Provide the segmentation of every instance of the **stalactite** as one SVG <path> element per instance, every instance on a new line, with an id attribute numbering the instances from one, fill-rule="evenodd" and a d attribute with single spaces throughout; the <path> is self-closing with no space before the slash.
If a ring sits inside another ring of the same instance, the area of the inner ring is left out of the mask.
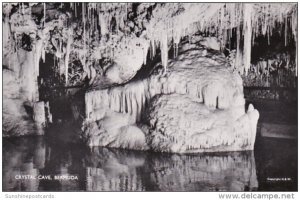
<path id="1" fill-rule="evenodd" d="M 82 13 L 83 29 L 83 52 L 84 56 L 83 57 L 83 64 L 82 62 L 84 71 L 85 72 L 87 71 L 86 66 L 86 27 L 85 12 L 85 3 L 82 3 Z"/>
<path id="2" fill-rule="evenodd" d="M 150 59 L 153 59 L 154 57 L 154 50 L 152 49 L 156 48 L 154 46 L 154 42 L 153 44 L 154 40 L 151 39 L 150 42 Z"/>
<path id="3" fill-rule="evenodd" d="M 45 56 L 46 52 L 45 49 L 45 45 L 43 45 L 42 49 L 42 53 L 41 58 L 42 56 L 43 63 L 45 63 Z"/>
<path id="4" fill-rule="evenodd" d="M 21 3 L 22 13 L 23 17 L 25 14 L 25 7 L 24 3 Z"/>
<path id="5" fill-rule="evenodd" d="M 285 17 L 285 21 L 284 25 L 285 29 L 284 34 L 285 42 L 285 46 L 287 46 L 287 39 L 288 35 L 287 31 L 288 27 L 287 29 L 288 25 L 287 17 Z"/>
<path id="6" fill-rule="evenodd" d="M 291 17 L 291 26 L 294 39 L 296 51 L 295 58 L 295 76 L 299 75 L 298 74 L 298 59 L 297 61 L 298 55 L 297 57 L 298 53 L 298 9 L 294 8 L 296 9 L 293 9 Z"/>
<path id="7" fill-rule="evenodd" d="M 45 27 L 46 15 L 46 4 L 45 2 L 43 8 L 44 6 L 44 13 L 43 24 Z"/>
<path id="8" fill-rule="evenodd" d="M 263 34 L 270 39 L 274 30 L 278 24 L 284 24 L 284 29 L 285 45 L 288 45 L 293 37 L 296 43 L 296 31 L 297 11 L 294 4 L 269 4 L 271 3 L 253 4 L 219 3 L 214 5 L 206 4 L 173 4 L 157 5 L 153 11 L 148 22 L 142 24 L 143 33 L 140 37 L 148 41 L 148 45 L 142 44 L 140 48 L 133 49 L 134 44 L 128 44 L 128 42 L 138 38 L 133 32 L 128 31 L 130 24 L 127 19 L 127 14 L 132 10 L 130 6 L 121 4 L 112 4 L 82 3 L 81 5 L 76 3 L 71 3 L 71 8 L 76 18 L 78 7 L 82 6 L 82 13 L 83 39 L 79 48 L 81 49 L 79 55 L 85 70 L 88 71 L 88 63 L 95 58 L 89 56 L 94 53 L 90 45 L 95 49 L 102 49 L 99 52 L 103 58 L 106 51 L 108 59 L 114 60 L 121 55 L 120 52 L 125 51 L 130 55 L 138 55 L 137 52 L 143 55 L 143 63 L 146 64 L 146 56 L 150 45 L 150 57 L 154 58 L 156 49 L 160 45 L 162 65 L 167 70 L 168 58 L 168 43 L 173 42 L 174 54 L 175 58 L 178 53 L 178 47 L 181 37 L 188 35 L 191 36 L 197 32 L 206 32 L 208 35 L 216 33 L 222 41 L 222 47 L 224 47 L 227 39 L 229 41 L 232 36 L 232 31 L 236 28 L 243 27 L 243 31 L 237 39 L 238 46 L 237 53 L 236 66 L 243 68 L 238 70 L 247 72 L 250 66 L 251 50 L 251 45 L 257 36 Z M 25 3 L 18 3 L 19 8 L 17 12 L 24 18 L 28 13 L 29 9 Z M 46 21 L 47 5 L 43 2 L 41 12 L 44 16 L 41 22 L 42 28 L 45 28 Z M 64 40 L 59 40 L 59 51 L 64 53 Z M 97 35 L 96 41 L 101 41 L 101 45 L 97 46 L 90 42 L 95 40 L 94 35 Z M 116 30 L 111 30 L 112 19 L 116 19 Z M 45 60 L 46 43 L 42 52 L 42 59 Z M 143 16 L 138 13 L 136 17 L 138 21 Z M 290 28 L 294 37 L 288 36 Z M 109 34 L 109 31 L 118 31 L 117 33 Z M 244 44 L 239 44 L 243 39 L 242 34 L 244 37 Z M 163 21 L 166 16 L 173 16 Z M 15 41 L 16 45 L 20 46 L 19 41 Z M 67 65 L 65 57 L 63 66 Z M 68 69 L 64 67 L 64 75 Z M 238 61 L 243 58 L 243 64 Z M 252 11 L 245 9 L 248 6 Z M 61 4 L 64 8 L 66 4 Z M 122 39 L 127 37 L 127 40 Z"/>
<path id="9" fill-rule="evenodd" d="M 75 15 L 76 19 L 77 17 L 77 7 L 76 3 L 74 3 Z"/>
<path id="10" fill-rule="evenodd" d="M 71 51 L 71 45 L 73 42 L 73 32 L 72 28 L 69 28 L 68 33 L 68 37 L 66 49 L 65 62 L 65 84 L 68 85 L 68 71 L 69 59 Z"/>
<path id="11" fill-rule="evenodd" d="M 295 44 L 296 48 L 295 57 L 295 75 L 297 78 L 298 73 L 297 75 L 298 71 L 298 59 L 297 61 L 298 55 L 297 57 L 298 53 L 298 43 L 297 34 L 295 37 Z"/>
<path id="12" fill-rule="evenodd" d="M 249 68 L 250 70 L 251 60 L 251 46 L 252 28 L 252 23 L 252 4 L 244 4 L 244 24 L 243 28 L 244 36 L 244 49 L 243 53 L 244 59 L 244 68 L 246 75 L 247 75 Z"/>
<path id="13" fill-rule="evenodd" d="M 237 34 L 236 39 L 237 44 L 236 51 L 236 56 L 235 63 L 236 69 L 237 67 L 239 71 L 242 75 L 243 71 L 241 70 L 243 63 L 243 58 L 242 60 L 243 56 L 241 50 L 241 41 L 240 43 L 241 38 L 240 40 L 241 35 L 240 31 L 240 27 L 237 27 L 236 36 Z"/>
<path id="14" fill-rule="evenodd" d="M 9 43 L 11 39 L 11 35 L 10 28 L 9 19 L 7 15 L 4 19 L 3 26 L 3 41 Z"/>
<path id="15" fill-rule="evenodd" d="M 145 66 L 147 62 L 147 58 L 148 48 L 143 48 L 143 63 Z"/>
<path id="16" fill-rule="evenodd" d="M 101 35 L 103 36 L 107 34 L 108 34 L 109 30 L 108 31 L 108 26 L 106 22 L 106 20 L 104 14 L 100 13 L 99 14 L 99 24 L 101 31 Z"/>
<path id="17" fill-rule="evenodd" d="M 166 31 L 163 31 L 161 38 L 160 44 L 161 56 L 162 65 L 164 68 L 164 73 L 168 72 L 167 71 L 168 57 L 168 36 Z"/>
<path id="18" fill-rule="evenodd" d="M 181 35 L 181 31 L 180 29 L 178 30 L 177 29 L 173 30 L 174 33 L 173 38 L 173 42 L 174 54 L 174 58 L 178 56 L 178 46 L 180 41 Z"/>

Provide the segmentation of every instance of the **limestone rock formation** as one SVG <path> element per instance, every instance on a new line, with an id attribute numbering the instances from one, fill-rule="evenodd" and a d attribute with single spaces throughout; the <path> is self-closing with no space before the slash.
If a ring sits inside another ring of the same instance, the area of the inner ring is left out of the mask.
<path id="1" fill-rule="evenodd" d="M 246 114 L 244 110 L 244 105 L 233 106 L 228 109 L 217 109 L 219 110 L 210 109 L 204 104 L 192 100 L 184 95 L 172 94 L 170 95 L 166 95 L 158 96 L 152 100 L 149 109 L 148 121 L 150 122 L 150 133 L 149 138 L 151 148 L 156 151 L 165 152 L 179 152 L 183 153 L 192 152 L 205 152 L 226 151 L 247 150 L 251 150 L 254 148 L 254 144 L 256 133 L 256 126 L 259 115 L 257 111 L 250 105 Z"/>
<path id="2" fill-rule="evenodd" d="M 113 111 L 107 110 L 104 116 L 100 119 L 94 122 L 86 122 L 86 125 L 84 127 L 84 131 L 85 135 L 84 136 L 88 141 L 88 146 L 103 146 L 121 148 L 128 149 L 145 150 L 149 149 L 146 143 L 146 139 L 145 135 L 140 128 L 136 127 L 135 120 L 130 114 L 124 113 L 118 113 Z"/>
<path id="3" fill-rule="evenodd" d="M 43 78 L 41 63 L 46 63 L 52 73 L 50 77 L 51 87 L 58 86 L 90 85 L 97 87 L 99 83 L 108 82 L 107 87 L 112 96 L 108 97 L 114 99 L 113 95 L 124 94 L 126 99 L 144 98 L 132 103 L 126 108 L 116 101 L 111 107 L 118 106 L 111 109 L 118 112 L 124 112 L 119 110 L 124 108 L 139 120 L 141 113 L 145 108 L 146 102 L 157 94 L 168 93 L 183 93 L 191 95 L 203 95 L 205 104 L 214 107 L 215 102 L 206 98 L 213 98 L 220 91 L 208 92 L 211 88 L 200 81 L 193 77 L 190 81 L 183 80 L 196 71 L 189 71 L 190 66 L 201 65 L 208 68 L 211 64 L 223 66 L 212 53 L 207 51 L 211 49 L 216 51 L 225 49 L 229 45 L 231 50 L 235 47 L 236 55 L 232 60 L 236 71 L 247 74 L 251 67 L 251 50 L 258 36 L 263 36 L 269 38 L 275 33 L 281 32 L 284 26 L 285 44 L 297 44 L 297 5 L 293 3 L 283 3 L 279 4 L 267 3 L 244 4 L 238 3 L 199 3 L 195 4 L 187 3 L 113 3 L 109 4 L 95 3 L 21 3 L 3 3 L 3 63 L 5 67 L 15 72 L 18 77 L 18 81 L 22 81 L 20 88 L 28 101 L 32 104 L 39 101 L 38 91 L 43 85 Z M 165 77 L 153 76 L 136 84 L 140 88 L 139 92 L 132 93 L 128 90 L 135 90 L 133 83 L 129 83 L 138 71 L 149 64 L 149 59 L 160 57 L 161 65 L 164 69 Z M 193 42 L 193 37 L 200 34 L 206 36 L 200 43 L 208 48 L 203 48 L 201 52 L 189 50 L 189 54 L 178 54 L 193 47 L 193 45 L 183 47 L 183 41 Z M 228 89 L 229 93 L 219 94 L 219 108 L 226 108 L 230 105 L 233 90 Z M 291 67 L 297 75 L 296 55 L 287 60 L 293 60 Z M 191 91 L 194 87 L 189 84 L 201 85 L 201 92 Z M 118 88 L 125 88 L 125 92 L 118 92 L 113 86 L 121 84 Z M 170 49 L 176 59 L 174 63 L 170 56 Z M 177 64 L 187 66 L 179 68 L 171 66 Z M 94 111 L 87 108 L 87 117 Z M 177 72 L 168 75 L 168 71 Z M 185 60 L 184 56 L 191 56 Z M 183 81 L 186 85 L 179 85 Z M 220 67 L 213 70 L 222 70 Z M 233 86 L 229 82 L 228 87 Z"/>
<path id="4" fill-rule="evenodd" d="M 49 122 L 47 118 L 51 117 L 51 115 L 48 102 L 46 104 L 42 101 L 38 102 L 36 101 L 38 93 L 36 87 L 36 83 L 33 77 L 31 77 L 30 67 L 30 63 L 22 62 L 21 71 L 9 69 L 3 69 L 3 90 L 5 91 L 3 94 L 3 136 L 6 137 L 12 136 L 35 135 L 43 135 L 44 133 L 43 129 L 46 125 L 47 122 Z M 12 66 L 17 66 L 17 61 L 12 62 Z M 48 107 L 47 112 L 45 112 L 47 107 Z M 26 53 L 24 57 L 26 58 Z M 23 72 L 27 70 L 27 72 Z"/>
<path id="5" fill-rule="evenodd" d="M 3 70 L 3 90 L 5 91 L 3 94 L 3 136 L 12 136 L 27 135 L 33 133 L 35 129 L 33 120 L 30 117 L 26 111 L 24 104 L 25 100 L 23 95 L 20 92 L 20 85 L 18 82 L 18 77 L 13 71 L 7 70 Z"/>
<path id="6" fill-rule="evenodd" d="M 87 117 L 84 127 L 85 131 L 83 137 L 87 138 L 89 146 L 106 146 L 144 150 L 149 149 L 156 151 L 177 152 L 183 153 L 192 152 L 253 150 L 256 133 L 256 127 L 259 114 L 251 104 L 245 114 L 242 80 L 238 74 L 232 72 L 224 56 L 217 52 L 208 50 L 200 44 L 198 39 L 193 42 L 184 44 L 179 50 L 179 54 L 177 58 L 168 61 L 168 74 L 162 75 L 162 70 L 160 63 L 148 78 L 131 82 L 126 85 L 91 91 L 85 94 L 86 112 Z M 118 131 L 109 131 L 111 112 L 115 113 L 112 118 L 117 119 L 113 128 Z M 124 126 L 128 128 L 134 126 L 130 134 Z M 147 117 L 143 117 L 145 112 Z M 125 141 L 120 141 L 120 137 Z"/>

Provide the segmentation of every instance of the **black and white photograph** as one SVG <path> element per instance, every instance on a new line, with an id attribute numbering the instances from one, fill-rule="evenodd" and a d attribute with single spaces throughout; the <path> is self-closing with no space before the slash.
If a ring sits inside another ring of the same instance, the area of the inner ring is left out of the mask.
<path id="1" fill-rule="evenodd" d="M 211 192 L 294 192 L 298 190 L 298 2 L 128 2 L 2 2 L 2 191 L 11 194 L 15 192 Z"/>

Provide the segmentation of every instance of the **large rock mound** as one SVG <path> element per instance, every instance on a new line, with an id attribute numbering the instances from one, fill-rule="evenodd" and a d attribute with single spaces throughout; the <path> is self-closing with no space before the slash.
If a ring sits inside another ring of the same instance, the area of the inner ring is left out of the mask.
<path id="1" fill-rule="evenodd" d="M 167 73 L 163 74 L 163 70 L 160 63 L 146 80 L 132 81 L 124 85 L 87 92 L 85 96 L 86 110 L 86 119 L 84 125 L 84 137 L 88 139 L 89 146 L 106 146 L 144 150 L 151 149 L 156 151 L 177 152 L 183 153 L 188 152 L 227 151 L 246 150 L 253 149 L 255 138 L 258 113 L 251 105 L 245 114 L 242 78 L 230 68 L 224 56 L 214 50 L 207 50 L 197 40 L 182 45 L 179 56 L 171 60 L 169 58 Z M 113 131 L 104 127 L 107 119 L 111 117 L 112 112 L 119 114 L 125 123 L 119 127 L 117 120 Z M 133 130 L 127 131 L 130 126 L 134 126 Z M 93 125 L 92 132 L 90 126 L 96 122 L 97 126 Z M 128 121 L 128 114 L 132 120 Z"/>

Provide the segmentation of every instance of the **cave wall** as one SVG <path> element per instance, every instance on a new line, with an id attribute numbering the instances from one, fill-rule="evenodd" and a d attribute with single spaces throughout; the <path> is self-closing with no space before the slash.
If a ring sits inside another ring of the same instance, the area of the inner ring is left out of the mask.
<path id="1" fill-rule="evenodd" d="M 47 106 L 47 94 L 40 95 L 39 90 L 47 83 L 44 90 L 51 91 L 53 87 L 85 86 L 96 90 L 129 83 L 143 67 L 147 67 L 151 60 L 159 57 L 165 74 L 167 74 L 171 59 L 176 59 L 184 42 L 192 43 L 194 36 L 202 36 L 200 43 L 208 49 L 206 50 L 228 51 L 232 70 L 246 77 L 243 82 L 248 84 L 248 80 L 257 82 L 258 78 L 268 77 L 268 72 L 265 68 L 265 60 L 260 64 L 253 59 L 252 52 L 260 35 L 264 37 L 271 43 L 274 34 L 278 32 L 283 36 L 285 46 L 293 46 L 297 41 L 297 6 L 293 3 L 280 4 L 264 3 L 218 3 L 214 4 L 204 3 L 191 4 L 187 3 L 4 3 L 3 8 L 3 73 L 7 74 L 11 73 L 5 83 L 12 83 L 4 87 L 5 107 L 5 121 L 10 122 L 12 118 L 21 119 L 10 110 L 10 104 L 19 111 L 20 115 L 31 121 L 35 119 L 35 112 L 44 113 L 35 104 L 43 100 Z M 288 78 L 297 76 L 297 61 L 291 50 L 287 52 L 284 63 L 290 69 Z M 50 62 L 48 57 L 53 57 L 51 67 L 53 75 L 49 83 L 44 80 L 44 75 L 40 74 L 41 63 Z M 11 98 L 11 91 L 18 96 L 18 102 Z M 13 123 L 7 123 L 7 130 L 14 130 Z M 86 105 L 85 117 L 89 118 L 89 105 Z M 277 68 L 282 66 L 273 64 L 271 66 Z M 202 55 L 206 56 L 207 52 L 203 51 Z M 48 120 L 52 117 L 44 117 Z M 172 50 L 173 58 L 170 54 Z M 267 68 L 271 68 L 268 63 Z M 14 87 L 12 91 L 9 87 Z"/>

